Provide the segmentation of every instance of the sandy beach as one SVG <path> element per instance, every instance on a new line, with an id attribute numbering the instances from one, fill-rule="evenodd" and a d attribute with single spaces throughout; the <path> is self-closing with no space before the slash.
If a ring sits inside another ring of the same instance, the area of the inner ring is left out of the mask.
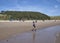
<path id="1" fill-rule="evenodd" d="M 22 33 L 27 31 L 31 31 L 33 29 L 32 22 L 34 21 L 31 20 L 29 21 L 24 21 L 26 22 L 18 21 L 0 21 L 0 40 L 5 39 L 12 36 L 13 34 L 17 34 Z M 46 28 L 51 26 L 60 25 L 60 20 L 56 20 L 56 23 L 55 20 L 46 20 L 44 21 L 38 20 L 36 24 L 36 29 L 41 29 Z"/>

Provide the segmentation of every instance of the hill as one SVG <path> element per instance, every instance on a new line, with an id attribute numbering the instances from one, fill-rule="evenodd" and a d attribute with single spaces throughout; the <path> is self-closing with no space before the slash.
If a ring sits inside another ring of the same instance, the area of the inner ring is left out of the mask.
<path id="1" fill-rule="evenodd" d="M 21 20 L 23 19 L 26 20 L 46 20 L 51 18 L 47 15 L 39 12 L 26 11 L 2 11 L 0 14 L 5 15 L 7 15 L 6 19 L 10 19 L 19 20 L 17 19 Z"/>

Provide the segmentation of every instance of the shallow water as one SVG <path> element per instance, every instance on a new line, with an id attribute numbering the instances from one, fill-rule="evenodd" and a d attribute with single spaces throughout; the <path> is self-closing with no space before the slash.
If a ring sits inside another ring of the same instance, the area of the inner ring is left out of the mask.
<path id="1" fill-rule="evenodd" d="M 55 43 L 56 37 L 56 35 L 60 33 L 60 26 L 54 26 L 52 27 L 46 28 L 42 30 L 38 30 L 35 32 L 36 31 L 33 32 L 31 31 L 20 34 L 16 35 L 14 35 L 11 37 L 5 40 L 1 40 L 0 43 Z"/>

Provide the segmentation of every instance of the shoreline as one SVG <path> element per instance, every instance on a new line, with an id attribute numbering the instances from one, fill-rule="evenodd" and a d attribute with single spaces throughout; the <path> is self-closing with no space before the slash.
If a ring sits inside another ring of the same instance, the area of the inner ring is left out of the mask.
<path id="1" fill-rule="evenodd" d="M 24 33 L 24 32 L 32 30 L 33 28 L 32 23 L 32 19 L 30 22 L 28 21 L 23 22 L 19 21 L 17 22 L 13 21 L 15 22 L 11 21 L 7 22 L 1 22 L 0 20 L 0 40 L 8 38 L 15 34 Z M 36 26 L 36 29 L 42 29 L 53 26 L 58 25 L 60 25 L 60 20 L 56 20 L 56 23 L 55 20 L 46 20 L 44 21 L 38 21 L 36 24 L 37 28 Z"/>

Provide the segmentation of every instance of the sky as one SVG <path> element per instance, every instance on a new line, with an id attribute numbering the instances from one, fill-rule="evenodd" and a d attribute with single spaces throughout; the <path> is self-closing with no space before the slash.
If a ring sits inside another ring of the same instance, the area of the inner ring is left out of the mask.
<path id="1" fill-rule="evenodd" d="M 0 0 L 0 11 L 8 11 L 6 10 L 11 11 L 29 11 L 40 12 L 46 14 L 50 16 L 60 16 L 60 0 Z"/>

